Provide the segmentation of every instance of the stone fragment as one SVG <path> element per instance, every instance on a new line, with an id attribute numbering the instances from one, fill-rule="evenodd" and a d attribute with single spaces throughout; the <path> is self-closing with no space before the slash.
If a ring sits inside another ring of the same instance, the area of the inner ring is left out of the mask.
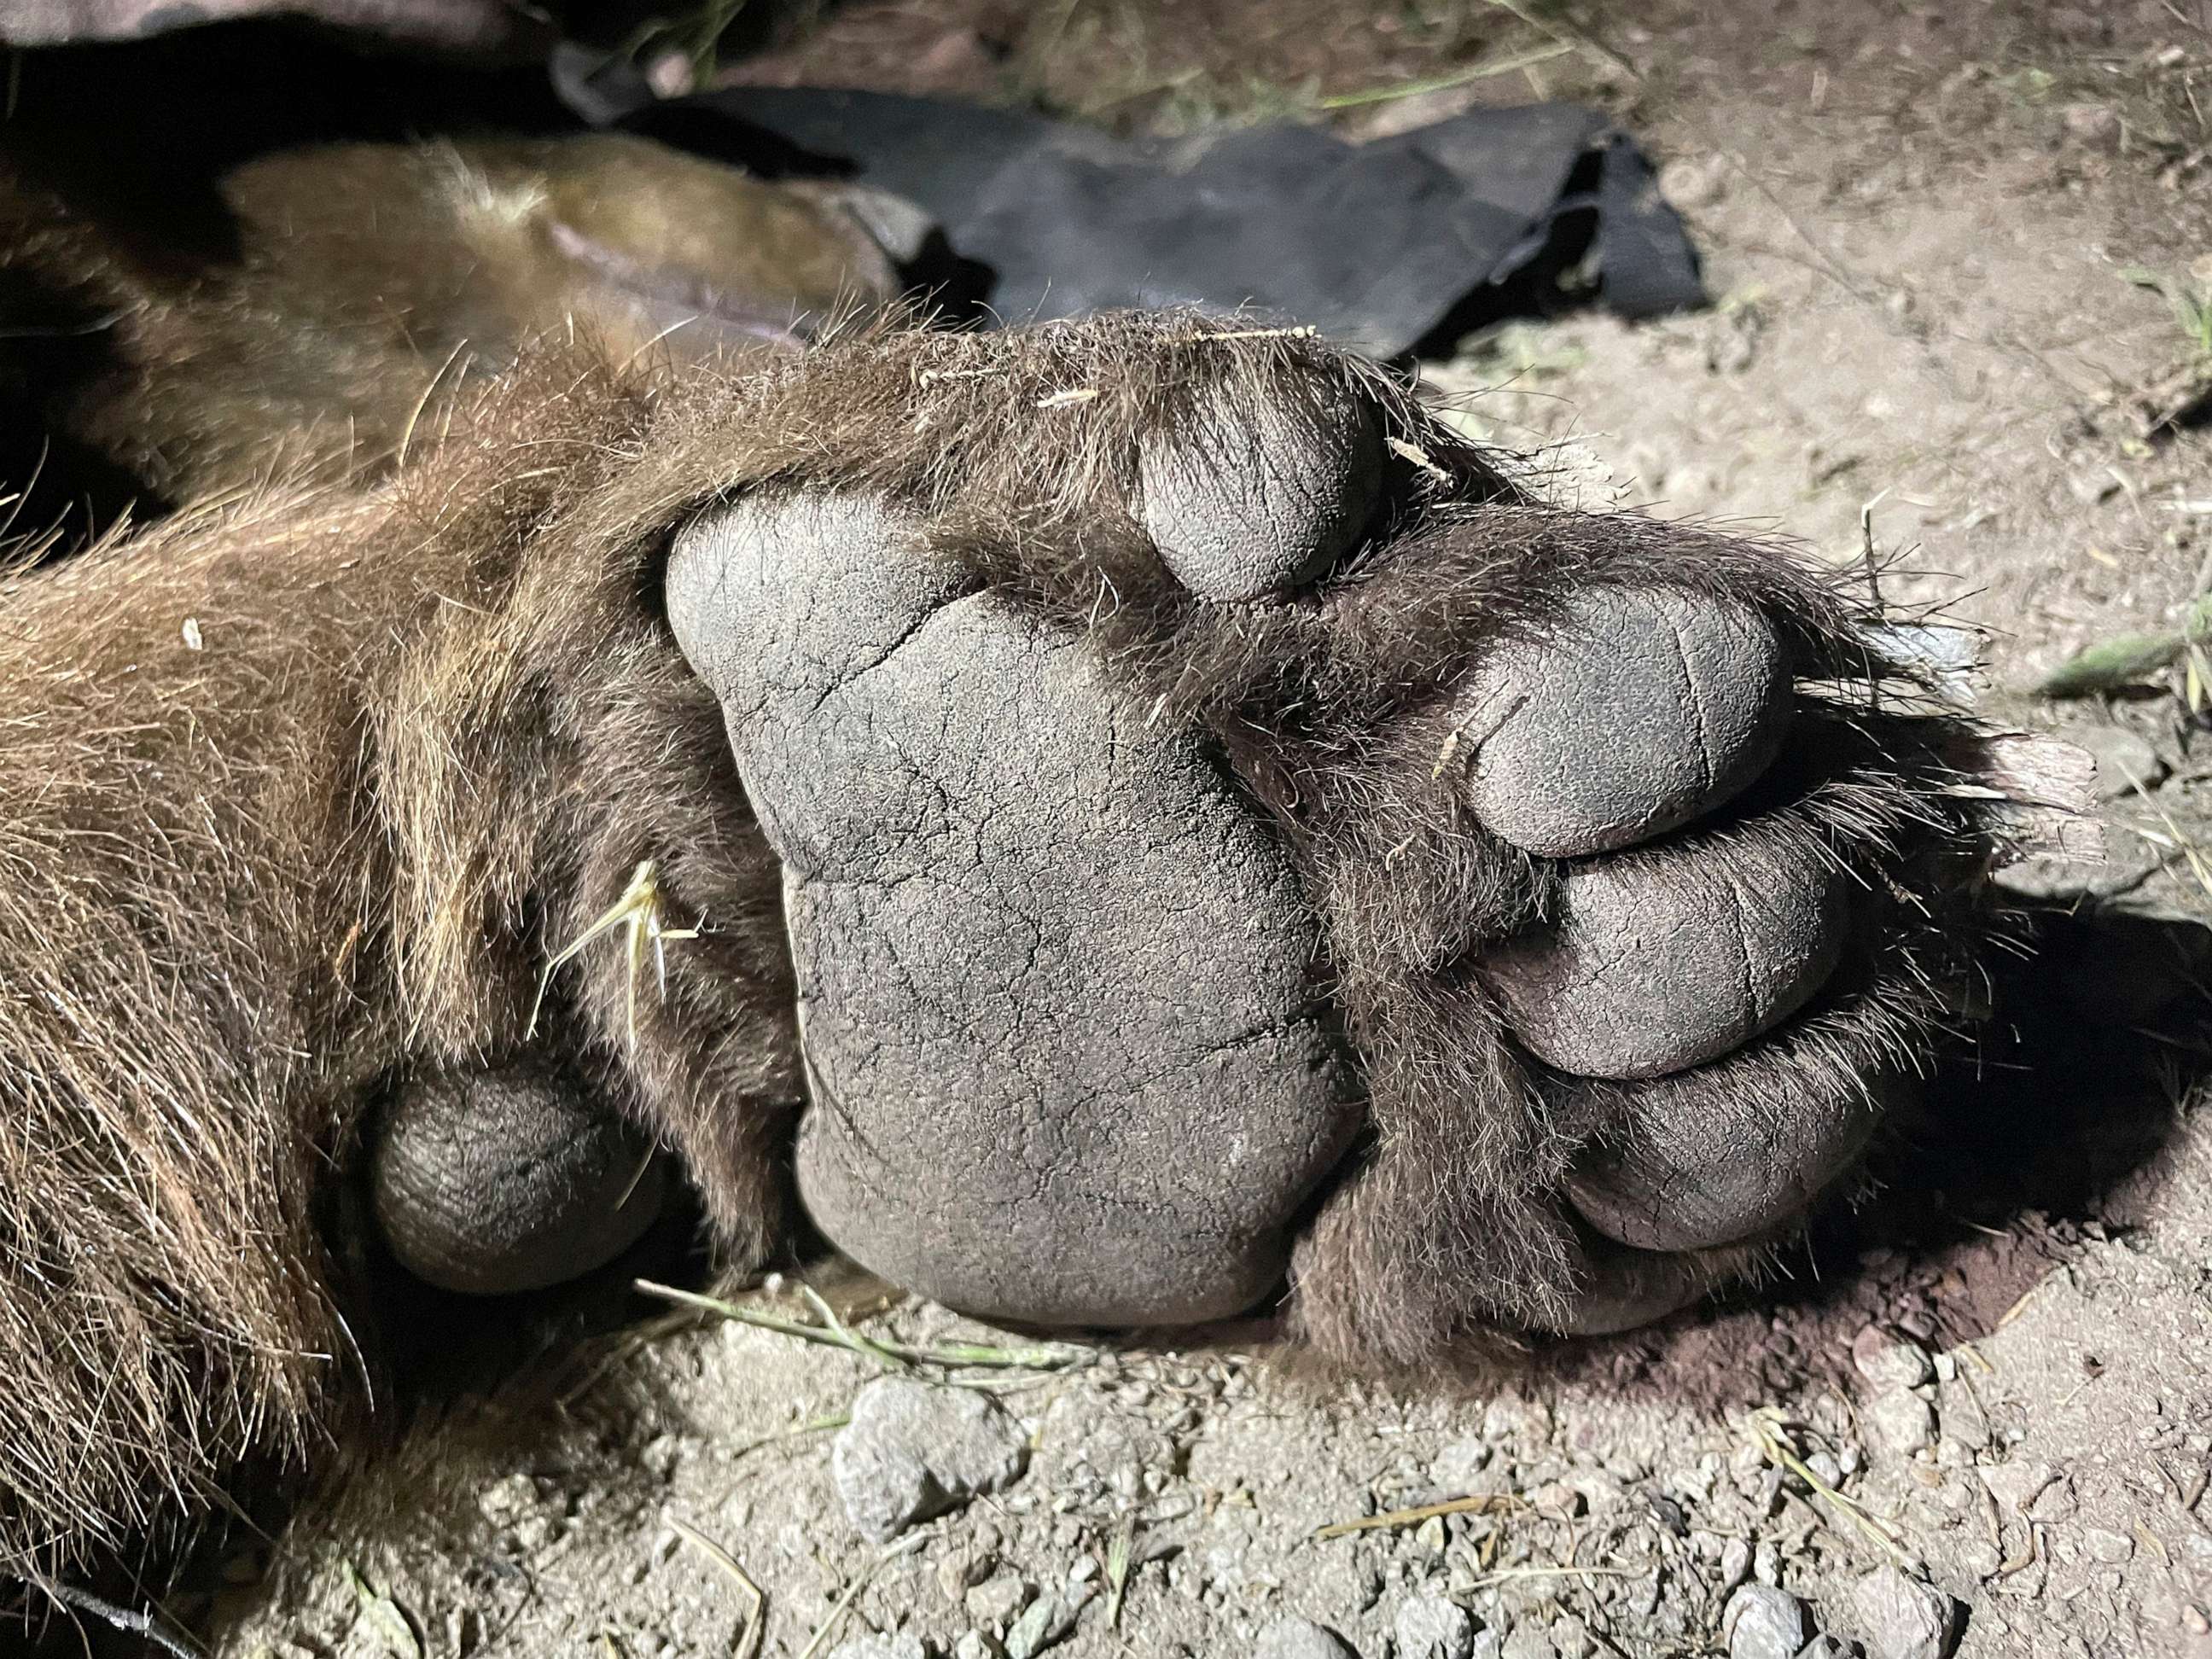
<path id="1" fill-rule="evenodd" d="M 1803 1602 L 1788 1592 L 1765 1585 L 1750 1584 L 1737 1589 L 1725 1606 L 1722 1630 L 1730 1659 L 1794 1659 L 1812 1635 L 1812 1623 Z"/>
<path id="2" fill-rule="evenodd" d="M 1959 1632 L 1958 1606 L 1948 1595 L 1893 1567 L 1884 1567 L 1863 1578 L 1853 1593 L 1854 1607 L 1866 1636 L 1870 1659 L 1948 1659 Z"/>
<path id="3" fill-rule="evenodd" d="M 1875 1324 L 1863 1328 L 1852 1339 L 1850 1348 L 1854 1367 L 1871 1382 L 1882 1389 L 1910 1389 L 1933 1380 L 1934 1368 L 1929 1353 L 1917 1344 L 1900 1338 L 1893 1332 Z"/>
<path id="4" fill-rule="evenodd" d="M 961 1506 L 978 1493 L 998 1491 L 1018 1478 L 1026 1462 L 1027 1443 L 1019 1425 L 995 1401 L 973 1390 L 937 1388 L 902 1377 L 885 1377 L 863 1387 L 854 1401 L 848 1424 L 836 1437 L 831 1458 L 834 1483 L 850 1523 L 867 1538 L 885 1541 L 919 1520 Z"/>
<path id="5" fill-rule="evenodd" d="M 1917 1395 L 1900 1389 L 1879 1395 L 1866 1407 L 1864 1417 L 1875 1438 L 1893 1456 L 1907 1459 L 1935 1444 L 1936 1420 L 1932 1408 Z"/>
<path id="6" fill-rule="evenodd" d="M 1425 1594 L 1409 1597 L 1397 1611 L 1393 1627 L 1397 1659 L 1469 1659 L 1474 1636 L 1474 1623 L 1467 1611 L 1442 1595 Z"/>

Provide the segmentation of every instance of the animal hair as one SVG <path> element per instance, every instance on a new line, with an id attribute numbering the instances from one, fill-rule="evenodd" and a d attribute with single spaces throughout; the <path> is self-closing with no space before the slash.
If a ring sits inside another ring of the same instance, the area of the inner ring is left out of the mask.
<path id="1" fill-rule="evenodd" d="M 1370 1142 L 1297 1255 L 1298 1320 L 1323 1349 L 1372 1364 L 1443 1364 L 1493 1327 L 1556 1321 L 1584 1248 L 1550 1198 L 1571 1152 L 1607 1125 L 1563 1120 L 1506 1046 L 1464 1040 L 1494 1021 L 1458 960 L 1546 904 L 1542 869 L 1476 825 L 1431 769 L 1449 728 L 1443 694 L 1490 641 L 1546 635 L 1573 587 L 1595 581 L 1686 586 L 1751 601 L 1781 619 L 1802 666 L 1874 683 L 1838 589 L 1765 549 L 1696 530 L 1560 511 L 1533 501 L 1389 377 L 1304 337 L 1171 314 L 961 337 L 885 322 L 768 365 L 678 364 L 562 337 L 449 397 L 452 418 L 381 480 L 257 487 L 6 580 L 0 599 L 0 1568 L 35 1573 L 204 1508 L 248 1455 L 297 1464 L 339 1432 L 378 1358 L 354 1352 L 331 1192 L 356 1170 L 366 1104 L 398 1079 L 504 1063 L 529 1050 L 541 966 L 653 863 L 674 918 L 700 934 L 669 953 L 665 991 L 636 998 L 620 950 L 586 950 L 556 974 L 545 1023 L 617 1109 L 681 1154 L 728 1261 L 757 1263 L 787 1228 L 788 1145 L 802 1096 L 777 871 L 734 773 L 716 703 L 684 664 L 659 605 L 670 536 L 703 507 L 749 489 L 878 491 L 924 514 L 936 546 L 1019 601 L 1087 631 L 1135 695 L 1207 732 L 1249 793 L 1277 814 L 1328 938 L 1339 1001 L 1367 1060 Z M 1391 441 L 1390 507 L 1327 594 L 1267 606 L 1206 606 L 1174 583 L 1131 516 L 1141 434 L 1177 430 L 1202 407 L 1352 393 L 1373 402 Z M 1834 759 L 1768 803 L 1844 863 L 1958 836 L 1934 751 L 1867 703 L 1837 713 Z M 1790 1038 L 1800 1069 L 1910 1065 L 1948 1006 L 1933 921 L 1888 929 L 1855 995 Z"/>

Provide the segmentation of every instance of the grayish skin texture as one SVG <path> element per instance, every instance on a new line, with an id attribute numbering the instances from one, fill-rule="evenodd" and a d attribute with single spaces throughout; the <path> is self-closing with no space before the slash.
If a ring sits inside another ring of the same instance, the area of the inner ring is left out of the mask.
<path id="1" fill-rule="evenodd" d="M 640 1135 L 563 1077 L 532 1066 L 465 1078 L 416 1080 L 398 1092 L 373 1147 L 369 1172 L 374 1213 L 395 1255 L 412 1273 L 443 1289 L 478 1295 L 515 1293 L 556 1285 L 605 1265 L 637 1240 L 659 1212 L 666 1191 L 666 1168 Z"/>
<path id="2" fill-rule="evenodd" d="M 1572 598 L 1556 634 L 1541 641 L 1509 641 L 1492 652 L 1462 688 L 1461 727 L 1476 745 L 1468 787 L 1469 801 L 1493 833 L 1533 854 L 1565 858 L 1623 848 L 1688 823 L 1741 791 L 1772 762 L 1788 724 L 1790 672 L 1781 641 L 1755 612 L 1702 596 L 1656 590 L 1590 588 Z"/>
<path id="3" fill-rule="evenodd" d="M 1571 866 L 1564 874 L 1553 922 L 1488 952 L 1484 972 L 1522 1043 L 1547 1065 L 1574 1075 L 1620 1079 L 1659 1077 L 1721 1056 L 1797 1011 L 1820 988 L 1836 963 L 1845 925 L 1844 878 L 1812 844 L 1749 836 L 1662 845 Z"/>
<path id="4" fill-rule="evenodd" d="M 951 585 L 909 549 L 913 530 L 863 501 L 741 501 L 679 538 L 668 574 L 672 621 L 690 659 L 723 699 L 739 769 L 781 859 L 812 1098 L 798 1147 L 800 1192 L 813 1218 L 841 1248 L 877 1272 L 951 1304 L 1000 1317 L 1056 1323 L 1204 1319 L 1249 1307 L 1282 1273 L 1291 1214 L 1342 1152 L 1358 1120 L 1348 1069 L 1306 980 L 1317 933 L 1280 850 L 1195 743 L 1122 704 L 1080 642 L 1043 630 L 988 593 L 949 598 Z"/>
<path id="5" fill-rule="evenodd" d="M 1358 537 L 1378 498 L 1383 446 L 1371 409 L 1346 398 L 1329 398 L 1253 410 L 1230 408 L 1217 396 L 1183 429 L 1156 434 L 1146 443 L 1139 463 L 1140 520 L 1167 567 L 1186 587 L 1208 599 L 1229 601 L 1269 599 L 1319 579 Z"/>
<path id="6" fill-rule="evenodd" d="M 1362 1124 L 1358 1059 L 1322 998 L 1322 934 L 1276 832 L 1191 731 L 1151 724 L 1088 644 L 927 550 L 926 521 L 860 495 L 783 490 L 710 508 L 676 538 L 665 579 L 669 619 L 685 655 L 722 702 L 739 774 L 786 873 L 786 907 L 811 1099 L 796 1148 L 800 1195 L 831 1241 L 885 1278 L 968 1312 L 1046 1324 L 1151 1324 L 1200 1321 L 1249 1309 L 1279 1283 L 1297 1218 L 1329 1179 Z M 1626 1126 L 1583 1157 L 1564 1196 L 1601 1235 L 1574 1328 L 1591 1334 L 1641 1324 L 1695 1297 L 1705 1278 L 1696 1252 L 1759 1237 L 1794 1215 L 1858 1152 L 1876 1115 L 1874 1102 L 1817 1080 L 1779 1091 L 1732 1084 L 1726 1057 L 1817 994 L 1848 927 L 1836 874 L 1802 838 L 1755 817 L 1715 832 L 1695 825 L 1761 775 L 1784 741 L 1791 702 L 1788 653 L 1764 619 L 1733 603 L 1671 589 L 1586 587 L 1541 637 L 1504 636 L 1479 658 L 1454 698 L 1472 805 L 1502 840 L 1563 864 L 1549 915 L 1472 963 L 1526 1050 L 1564 1077 L 1638 1080 Z M 1378 428 L 1359 406 L 1291 396 L 1237 422 L 1218 401 L 1142 451 L 1133 513 L 1178 581 L 1213 604 L 1265 606 L 1327 581 L 1373 515 L 1382 465 Z"/>
<path id="7" fill-rule="evenodd" d="M 1777 1103 L 1731 1086 L 1724 1071 L 1698 1069 L 1651 1082 L 1637 1090 L 1618 1144 L 1590 1152 L 1570 1182 L 1571 1197 L 1582 1215 L 1602 1233 L 1621 1243 L 1651 1251 L 1698 1250 L 1755 1235 L 1794 1218 L 1863 1151 L 1889 1100 L 1906 1086 L 1897 1079 L 1874 1079 L 1862 1091 L 1799 1090 Z"/>

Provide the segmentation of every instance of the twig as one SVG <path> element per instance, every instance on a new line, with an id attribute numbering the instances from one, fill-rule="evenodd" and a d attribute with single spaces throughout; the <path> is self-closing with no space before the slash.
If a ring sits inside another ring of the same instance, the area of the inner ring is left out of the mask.
<path id="1" fill-rule="evenodd" d="M 734 1659 L 752 1659 L 762 1649 L 765 1626 L 766 1595 L 727 1550 L 681 1516 L 672 1513 L 665 1518 L 678 1537 L 698 1550 L 749 1598 L 750 1607 L 744 1635 L 735 1653 Z"/>
<path id="2" fill-rule="evenodd" d="M 1527 1508 L 1526 1501 L 1512 1494 L 1481 1494 L 1417 1507 L 1394 1510 L 1321 1527 L 1315 1534 L 1316 1540 L 1329 1540 L 1370 1530 L 1413 1525 L 1431 1518 L 1461 1513 L 1503 1513 Z"/>
<path id="3" fill-rule="evenodd" d="M 46 1580 L 38 1585 L 46 1595 L 63 1604 L 93 1615 L 123 1632 L 144 1638 L 147 1642 L 179 1659 L 199 1659 L 197 1651 L 164 1629 L 153 1611 L 135 1612 L 82 1590 Z"/>

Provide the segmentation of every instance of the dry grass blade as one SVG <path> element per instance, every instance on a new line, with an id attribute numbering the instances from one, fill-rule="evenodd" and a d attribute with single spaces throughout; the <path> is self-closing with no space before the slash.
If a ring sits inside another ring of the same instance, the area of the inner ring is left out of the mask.
<path id="1" fill-rule="evenodd" d="M 1027 1347 L 1006 1347 L 978 1344 L 915 1345 L 858 1338 L 843 1326 L 817 1325 L 775 1315 L 716 1297 L 640 1279 L 633 1285 L 641 1293 L 801 1340 L 842 1348 L 886 1365 L 918 1364 L 948 1368 L 971 1367 L 1054 1371 L 1067 1370 L 1097 1358 L 1097 1351 L 1072 1345 Z"/>
<path id="2" fill-rule="evenodd" d="M 534 1034 L 553 973 L 599 937 L 618 928 L 623 930 L 630 970 L 628 989 L 628 1033 L 632 1046 L 635 1044 L 637 985 L 649 950 L 664 995 L 665 989 L 665 943 L 697 938 L 697 928 L 672 928 L 665 924 L 666 909 L 653 860 L 640 861 L 622 896 L 546 963 L 533 1002 L 526 1030 Z"/>
<path id="3" fill-rule="evenodd" d="M 1108 1588 L 1106 1618 L 1109 1630 L 1117 1630 L 1129 1573 L 1133 1547 L 1134 1518 L 1125 1517 L 1117 1526 L 1109 1545 L 1104 1566 L 1104 1574 Z"/>
<path id="4" fill-rule="evenodd" d="M 1578 50 L 1575 43 L 1556 40 L 1542 46 L 1474 65 L 1462 70 L 1440 76 L 1321 98 L 1316 106 L 1326 111 L 1388 102 L 1449 89 L 1480 80 L 1516 72 Z"/>
<path id="5" fill-rule="evenodd" d="M 2197 599 L 2185 612 L 2180 628 L 2149 633 L 2117 635 L 2087 646 L 2036 684 L 2035 692 L 2048 699 L 2070 699 L 2116 692 L 2189 656 L 2192 671 L 2196 668 L 2194 645 L 2212 633 L 2212 595 Z"/>
<path id="6" fill-rule="evenodd" d="M 1790 1443 L 1784 1418 L 1778 1408 L 1768 1407 L 1753 1411 L 1747 1420 L 1753 1443 L 1767 1460 L 1797 1477 L 1856 1531 L 1876 1545 L 1895 1565 L 1909 1568 L 1909 1557 L 1887 1528 L 1854 1500 L 1825 1481 L 1798 1455 Z"/>
<path id="7" fill-rule="evenodd" d="M 761 1651 L 764 1638 L 766 1595 L 729 1552 L 683 1517 L 671 1513 L 667 1518 L 671 1527 L 679 1538 L 697 1550 L 749 1599 L 744 1634 L 737 1649 L 735 1659 L 751 1659 Z"/>
<path id="8" fill-rule="evenodd" d="M 919 1547 L 926 1540 L 919 1534 L 887 1550 L 875 1559 L 844 1591 L 798 1656 L 798 1659 L 813 1659 L 879 1570 L 889 1562 Z"/>
<path id="9" fill-rule="evenodd" d="M 878 1359 L 891 1370 L 908 1370 L 908 1362 L 884 1345 L 855 1333 L 842 1321 L 827 1301 L 810 1285 L 801 1282 L 799 1287 L 802 1294 L 821 1319 L 824 1326 L 847 1346 L 865 1356 Z"/>
<path id="10" fill-rule="evenodd" d="M 1417 1525 L 1428 1519 L 1461 1513 L 1510 1513 L 1528 1508 L 1525 1500 L 1510 1494 L 1484 1494 L 1461 1498 L 1431 1504 L 1394 1510 L 1322 1527 L 1314 1534 L 1316 1540 L 1327 1540 L 1370 1530 Z"/>

